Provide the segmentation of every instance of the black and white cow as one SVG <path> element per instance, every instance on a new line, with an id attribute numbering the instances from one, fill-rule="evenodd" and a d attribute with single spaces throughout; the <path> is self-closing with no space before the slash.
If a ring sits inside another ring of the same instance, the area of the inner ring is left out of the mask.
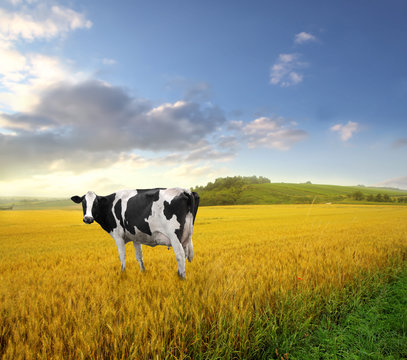
<path id="1" fill-rule="evenodd" d="M 185 258 L 192 262 L 194 254 L 192 241 L 193 227 L 199 203 L 199 198 L 198 194 L 187 189 L 177 188 L 160 189 L 131 190 L 122 190 L 107 196 L 99 196 L 90 191 L 84 196 L 74 196 L 70 199 L 77 204 L 82 203 L 84 216 L 83 220 L 87 225 L 95 221 L 107 232 L 112 236 L 116 243 L 121 263 L 121 270 L 125 271 L 125 243 L 132 241 L 134 245 L 136 257 L 140 265 L 141 272 L 145 270 L 142 257 L 142 245 L 154 246 L 161 245 L 173 248 L 178 265 L 178 274 L 181 278 L 185 278 Z"/>

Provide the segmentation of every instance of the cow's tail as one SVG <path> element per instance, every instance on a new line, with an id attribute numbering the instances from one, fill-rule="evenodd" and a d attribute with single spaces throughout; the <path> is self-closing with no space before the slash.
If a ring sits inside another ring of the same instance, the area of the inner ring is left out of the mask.
<path id="1" fill-rule="evenodd" d="M 186 257 L 187 258 L 189 262 L 191 262 L 194 256 L 194 252 L 192 240 L 193 228 L 199 204 L 200 199 L 198 194 L 194 192 L 185 192 L 186 197 L 187 195 L 189 208 L 192 218 L 189 222 L 189 226 L 188 237 L 186 245 L 184 248 Z"/>
<path id="2" fill-rule="evenodd" d="M 191 192 L 191 196 L 190 194 L 191 200 L 191 212 L 193 215 L 193 224 L 194 224 L 196 216 L 198 209 L 200 199 L 199 195 L 195 192 Z"/>

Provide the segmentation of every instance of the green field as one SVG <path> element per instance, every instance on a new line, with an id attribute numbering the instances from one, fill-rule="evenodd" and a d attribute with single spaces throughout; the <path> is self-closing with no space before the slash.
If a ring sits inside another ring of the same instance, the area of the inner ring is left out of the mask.
<path id="1" fill-rule="evenodd" d="M 242 192 L 239 202 L 244 203 L 255 203 L 259 204 L 278 203 L 292 203 L 315 202 L 319 203 L 326 202 L 331 202 L 335 203 L 342 202 L 353 202 L 350 196 L 357 191 L 361 192 L 365 195 L 387 194 L 391 197 L 407 196 L 407 191 L 393 189 L 375 188 L 356 186 L 323 185 L 317 184 L 300 184 L 278 183 L 272 183 L 268 184 L 257 184 L 251 185 Z"/>
<path id="2" fill-rule="evenodd" d="M 375 197 L 379 194 L 389 197 L 389 203 L 399 202 L 399 199 L 407 200 L 407 191 L 405 190 L 358 186 L 350 186 L 328 185 L 314 184 L 304 183 L 300 184 L 288 183 L 263 183 L 259 184 L 243 183 L 239 183 L 235 185 L 228 183 L 223 183 L 226 179 L 220 179 L 220 183 L 209 184 L 205 187 L 198 187 L 194 190 L 198 192 L 201 198 L 201 205 L 229 205 L 270 204 L 297 204 L 326 203 L 344 203 L 371 204 L 383 203 L 383 201 L 368 201 L 369 195 Z M 363 195 L 363 200 L 355 200 L 352 195 L 359 191 Z"/>

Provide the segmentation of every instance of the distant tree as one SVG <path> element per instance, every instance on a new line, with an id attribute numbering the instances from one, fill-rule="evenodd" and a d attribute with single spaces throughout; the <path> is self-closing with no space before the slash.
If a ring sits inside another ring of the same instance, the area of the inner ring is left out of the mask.
<path id="1" fill-rule="evenodd" d="M 383 201 L 386 202 L 391 202 L 392 201 L 388 194 L 384 194 L 383 197 Z"/>
<path id="2" fill-rule="evenodd" d="M 359 191 L 355 191 L 352 195 L 352 197 L 354 200 L 361 201 L 364 199 L 364 196 L 362 192 L 358 190 Z"/>
<path id="3" fill-rule="evenodd" d="M 312 182 L 310 181 L 308 181 L 304 184 L 312 184 Z"/>
<path id="4" fill-rule="evenodd" d="M 259 179 L 259 183 L 271 183 L 270 179 L 269 179 L 265 177 L 261 176 L 257 179 Z"/>
<path id="5" fill-rule="evenodd" d="M 205 186 L 196 186 L 193 190 L 198 192 L 211 191 L 220 191 L 224 189 L 232 189 L 239 190 L 237 189 L 243 190 L 247 185 L 256 184 L 270 183 L 270 179 L 260 176 L 261 177 L 254 176 L 248 177 L 236 176 L 234 177 L 217 178 L 214 182 L 210 182 Z"/>
<path id="6" fill-rule="evenodd" d="M 382 202 L 383 201 L 383 197 L 381 193 L 378 193 L 375 198 L 376 201 L 378 202 Z"/>
<path id="7" fill-rule="evenodd" d="M 367 201 L 371 201 L 371 202 L 375 201 L 375 196 L 373 194 L 369 194 L 371 195 L 368 195 L 366 199 Z"/>

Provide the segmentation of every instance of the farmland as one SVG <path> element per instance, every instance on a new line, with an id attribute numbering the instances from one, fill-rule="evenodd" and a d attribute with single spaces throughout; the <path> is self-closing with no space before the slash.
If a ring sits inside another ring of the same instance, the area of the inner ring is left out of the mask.
<path id="1" fill-rule="evenodd" d="M 199 209 L 193 238 L 195 253 L 194 261 L 186 265 L 186 281 L 180 281 L 176 274 L 177 266 L 173 252 L 163 247 L 143 248 L 146 273 L 140 273 L 132 245 L 127 243 L 127 271 L 122 275 L 114 241 L 98 225 L 83 225 L 81 210 L 1 211 L 0 216 L 0 353 L 3 359 L 34 358 L 54 359 L 71 358 L 134 358 L 138 359 L 167 358 L 274 358 L 296 358 L 291 356 L 310 336 L 326 313 L 334 320 L 353 307 L 353 302 L 363 302 L 383 284 L 391 280 L 404 269 L 407 258 L 407 207 L 391 205 L 315 205 L 276 205 L 203 207 Z"/>
<path id="2" fill-rule="evenodd" d="M 262 177 L 246 177 L 237 176 L 233 177 L 219 178 L 205 186 L 198 186 L 193 189 L 201 195 L 201 205 L 236 205 L 279 204 L 344 203 L 360 203 L 371 204 L 375 202 L 386 202 L 407 203 L 407 191 L 399 189 L 374 187 L 366 187 L 362 185 L 356 186 L 349 186 L 303 183 L 271 183 L 269 179 Z"/>

